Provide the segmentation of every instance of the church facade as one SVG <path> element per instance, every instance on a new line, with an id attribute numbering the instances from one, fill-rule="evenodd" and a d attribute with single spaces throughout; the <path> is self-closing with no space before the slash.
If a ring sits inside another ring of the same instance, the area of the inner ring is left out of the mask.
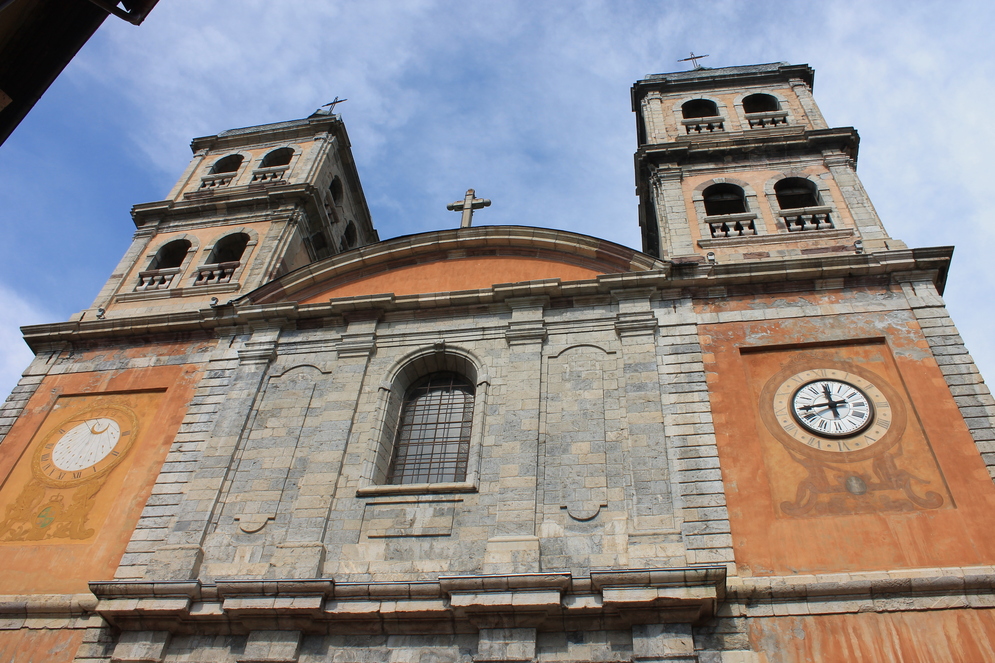
<path id="1" fill-rule="evenodd" d="M 166 199 L 134 207 L 134 241 L 91 307 L 66 322 L 23 328 L 35 359 L 2 410 L 0 453 L 0 658 L 13 661 L 451 663 L 476 661 L 773 663 L 783 661 L 995 661 L 995 427 L 995 405 L 941 299 L 952 248 L 910 248 L 888 234 L 855 173 L 858 133 L 826 125 L 812 96 L 813 72 L 807 65 L 775 64 L 651 75 L 631 88 L 639 145 L 634 161 L 643 251 L 575 233 L 524 226 L 472 226 L 467 208 L 463 227 L 380 241 L 373 227 L 343 123 L 330 109 L 296 121 L 233 130 L 193 141 L 194 158 Z M 483 206 L 471 192 L 453 208 Z"/>

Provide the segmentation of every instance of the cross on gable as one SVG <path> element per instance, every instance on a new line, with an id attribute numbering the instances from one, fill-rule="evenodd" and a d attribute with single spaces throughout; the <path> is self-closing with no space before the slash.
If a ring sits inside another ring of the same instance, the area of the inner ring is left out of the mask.
<path id="1" fill-rule="evenodd" d="M 467 228 L 471 226 L 472 220 L 473 210 L 480 209 L 491 205 L 491 201 L 488 199 L 475 198 L 475 193 L 474 189 L 468 189 L 465 196 L 464 200 L 448 204 L 447 209 L 453 211 L 462 211 L 461 228 Z"/>
<path id="2" fill-rule="evenodd" d="M 692 50 L 689 58 L 678 60 L 678 62 L 686 62 L 691 61 L 695 69 L 699 69 L 704 68 L 697 61 L 710 56 L 708 55 L 695 55 Z"/>

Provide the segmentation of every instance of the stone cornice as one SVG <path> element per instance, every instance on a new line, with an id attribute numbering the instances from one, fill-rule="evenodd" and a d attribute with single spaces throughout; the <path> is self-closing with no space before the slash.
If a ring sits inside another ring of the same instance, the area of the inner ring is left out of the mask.
<path id="1" fill-rule="evenodd" d="M 548 622 L 554 628 L 627 627 L 642 623 L 679 622 L 702 622 L 714 616 L 725 595 L 726 567 L 699 567 L 693 568 L 592 571 L 590 578 L 574 578 L 570 573 L 542 573 L 499 575 L 443 576 L 435 580 L 408 582 L 336 582 L 332 579 L 191 581 L 105 581 L 89 583 L 97 602 L 91 609 L 114 627 L 124 630 L 166 630 L 176 633 L 245 633 L 277 619 L 282 625 L 310 633 L 397 633 L 410 632 L 413 623 L 430 632 L 473 632 L 480 628 L 539 627 Z"/>
<path id="2" fill-rule="evenodd" d="M 602 275 L 592 280 L 565 282 L 556 279 L 494 286 L 485 289 L 399 296 L 387 294 L 342 298 L 320 303 L 301 305 L 289 300 L 256 305 L 247 297 L 228 305 L 186 312 L 33 325 L 21 328 L 28 345 L 35 351 L 52 343 L 102 341 L 146 335 L 204 332 L 253 324 L 265 319 L 283 319 L 289 321 L 300 319 L 329 318 L 362 311 L 395 311 L 441 309 L 480 306 L 507 306 L 507 300 L 525 297 L 569 298 L 611 294 L 616 290 L 632 288 L 650 288 L 691 291 L 744 285 L 777 288 L 778 284 L 833 279 L 881 277 L 882 285 L 887 284 L 895 274 L 918 271 L 942 291 L 953 250 L 950 246 L 858 254 L 834 255 L 717 264 L 695 263 L 655 270 Z"/>
<path id="3" fill-rule="evenodd" d="M 652 90 L 670 94 L 684 90 L 692 90 L 696 91 L 729 87 L 739 88 L 754 85 L 769 85 L 775 82 L 788 82 L 794 79 L 801 79 L 812 89 L 814 82 L 814 70 L 806 64 L 794 65 L 783 63 L 769 63 L 771 64 L 716 68 L 705 68 L 686 71 L 651 75 L 636 82 L 631 89 L 632 111 L 636 112 L 643 97 Z"/>
<path id="4" fill-rule="evenodd" d="M 289 184 L 282 182 L 278 184 L 249 185 L 220 190 L 213 190 L 188 196 L 176 201 L 167 200 L 144 203 L 133 206 L 131 212 L 134 223 L 139 227 L 151 221 L 161 221 L 174 218 L 197 217 L 205 215 L 211 218 L 219 214 L 219 205 L 223 208 L 225 213 L 234 213 L 240 210 L 252 211 L 262 205 L 267 207 L 284 202 L 297 203 L 318 200 L 319 196 L 314 186 L 306 183 Z M 209 220 L 202 223 L 212 225 L 217 223 Z"/>
<path id="5" fill-rule="evenodd" d="M 840 149 L 851 159 L 856 160 L 859 146 L 859 135 L 853 127 L 846 127 L 814 130 L 801 127 L 789 127 L 775 131 L 717 132 L 704 136 L 683 136 L 671 142 L 641 146 L 634 155 L 637 165 L 646 163 L 663 164 L 683 164 L 703 159 L 708 161 L 721 160 L 723 154 L 737 152 L 755 154 L 757 150 L 767 150 L 779 153 L 789 149 L 819 152 L 826 149 Z"/>

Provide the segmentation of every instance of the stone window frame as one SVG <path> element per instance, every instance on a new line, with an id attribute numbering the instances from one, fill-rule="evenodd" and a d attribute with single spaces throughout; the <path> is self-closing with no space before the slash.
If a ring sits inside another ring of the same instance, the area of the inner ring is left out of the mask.
<path id="1" fill-rule="evenodd" d="M 234 271 L 228 283 L 237 286 L 246 269 L 254 248 L 258 244 L 259 236 L 255 229 L 243 226 L 237 227 L 227 227 L 208 244 L 203 247 L 201 253 L 203 261 L 210 256 L 218 242 L 231 235 L 243 233 L 249 236 L 249 240 L 239 260 L 240 264 Z M 201 262 L 197 267 L 194 274 L 190 274 L 190 287 L 194 287 L 194 283 L 200 270 L 209 264 L 205 262 Z M 195 286 L 199 289 L 204 286 Z"/>
<path id="2" fill-rule="evenodd" d="M 692 201 L 699 223 L 700 236 L 702 240 L 719 241 L 737 239 L 742 239 L 742 237 L 732 238 L 712 238 L 710 223 L 720 220 L 729 221 L 742 221 L 753 220 L 755 233 L 752 237 L 767 235 L 767 230 L 763 215 L 760 212 L 759 197 L 751 185 L 744 180 L 728 177 L 718 177 L 702 182 L 692 190 Z M 733 184 L 743 189 L 746 202 L 747 211 L 743 213 L 723 215 L 707 216 L 705 209 L 703 191 L 715 184 Z"/>
<path id="3" fill-rule="evenodd" d="M 466 349 L 448 347 L 440 343 L 434 347 L 418 349 L 399 360 L 388 373 L 388 377 L 379 385 L 375 418 L 376 426 L 357 496 L 474 492 L 478 490 L 488 388 L 490 381 L 486 370 L 480 360 Z M 466 378 L 475 388 L 466 476 L 463 481 L 436 483 L 385 484 L 393 457 L 400 412 L 406 394 L 411 385 L 430 374 L 443 371 L 456 373 Z"/>
<path id="4" fill-rule="evenodd" d="M 251 170 L 252 178 L 248 184 L 252 184 L 256 177 L 260 175 L 267 175 L 275 173 L 282 173 L 282 177 L 279 178 L 280 181 L 289 182 L 289 178 L 296 165 L 303 155 L 305 151 L 303 147 L 296 143 L 289 143 L 287 144 L 276 144 L 268 147 L 256 158 L 252 160 L 252 166 Z M 261 164 L 266 157 L 273 152 L 285 148 L 293 149 L 293 155 L 286 165 L 263 168 Z"/>
<path id="5" fill-rule="evenodd" d="M 672 113 L 677 131 L 677 136 L 685 138 L 700 134 L 692 134 L 688 133 L 685 127 L 689 124 L 693 124 L 694 120 L 709 119 L 705 118 L 684 119 L 682 108 L 685 103 L 696 100 L 705 100 L 710 101 L 715 104 L 719 115 L 713 117 L 719 118 L 723 125 L 723 129 L 716 133 L 728 133 L 727 125 L 729 120 L 729 113 L 725 103 L 720 98 L 699 94 L 685 96 L 677 100 L 672 107 Z"/>
<path id="6" fill-rule="evenodd" d="M 791 111 L 788 99 L 784 94 L 773 90 L 765 89 L 753 89 L 742 92 L 733 99 L 733 105 L 740 130 L 745 132 L 752 131 L 744 109 L 743 100 L 747 97 L 757 94 L 765 94 L 774 97 L 778 102 L 780 107 L 778 113 L 783 113 L 788 126 L 796 125 L 796 122 Z"/>
<path id="7" fill-rule="evenodd" d="M 231 151 L 212 159 L 213 155 L 209 154 L 204 156 L 202 171 L 200 177 L 200 183 L 194 191 L 211 190 L 220 187 L 230 187 L 237 186 L 244 173 L 249 170 L 249 165 L 253 160 L 253 153 L 246 151 Z M 236 171 L 229 173 L 223 173 L 215 174 L 211 172 L 217 162 L 228 157 L 236 155 L 242 156 L 242 161 Z M 216 182 L 230 176 L 232 178 L 225 184 L 217 185 Z"/>
<path id="8" fill-rule="evenodd" d="M 817 208 L 790 208 L 794 209 L 824 209 L 830 214 L 833 221 L 833 229 L 847 228 L 842 223 L 842 218 L 826 179 L 817 174 L 812 174 L 795 171 L 785 171 L 770 178 L 765 182 L 764 192 L 776 226 L 778 233 L 788 234 L 789 230 L 784 220 L 784 211 L 779 206 L 776 195 L 775 186 L 779 181 L 790 178 L 805 179 L 813 182 L 816 186 L 817 194 L 823 204 Z"/>
<path id="9" fill-rule="evenodd" d="M 172 242 L 185 240 L 190 243 L 185 255 L 179 267 L 176 268 L 170 283 L 166 289 L 171 289 L 178 286 L 177 284 L 182 283 L 183 276 L 189 268 L 193 261 L 193 256 L 197 254 L 199 250 L 199 238 L 195 235 L 186 233 L 175 235 L 166 236 L 160 243 L 156 244 L 154 249 L 145 253 L 145 269 L 139 269 L 138 273 L 148 272 L 153 262 L 161 249 Z"/>

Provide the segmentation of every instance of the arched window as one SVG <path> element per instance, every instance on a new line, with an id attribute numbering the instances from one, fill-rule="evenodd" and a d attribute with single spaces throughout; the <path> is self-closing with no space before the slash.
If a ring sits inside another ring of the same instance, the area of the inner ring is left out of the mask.
<path id="1" fill-rule="evenodd" d="M 737 185 L 726 183 L 719 183 L 708 187 L 703 192 L 703 196 L 705 211 L 708 216 L 742 213 L 748 212 L 744 190 Z"/>
<path id="2" fill-rule="evenodd" d="M 753 94 L 743 98 L 743 108 L 745 113 L 756 113 L 776 111 L 780 110 L 779 102 L 776 97 L 768 94 Z"/>
<path id="3" fill-rule="evenodd" d="M 815 207 L 820 205 L 816 183 L 804 178 L 786 178 L 775 183 L 774 188 L 778 205 L 782 210 L 809 207 Z"/>
<path id="4" fill-rule="evenodd" d="M 695 99 L 685 102 L 682 106 L 682 114 L 684 119 L 689 119 L 711 117 L 715 117 L 719 115 L 717 107 L 715 103 L 709 100 L 701 99 Z"/>
<path id="5" fill-rule="evenodd" d="M 211 174 L 233 173 L 237 171 L 243 160 L 243 156 L 239 154 L 234 154 L 224 157 L 216 162 L 215 162 L 210 171 Z"/>
<path id="6" fill-rule="evenodd" d="M 332 199 L 335 204 L 340 204 L 344 193 L 341 180 L 338 176 L 334 176 L 329 186 L 329 191 L 331 195 Z"/>
<path id="7" fill-rule="evenodd" d="M 272 151 L 265 155 L 260 165 L 261 168 L 265 168 L 288 165 L 295 151 L 288 147 L 284 147 Z"/>
<path id="8" fill-rule="evenodd" d="M 149 270 L 155 270 L 176 268 L 180 267 L 187 254 L 191 244 L 188 240 L 179 239 L 170 242 L 162 246 L 158 251 L 149 266 Z"/>
<path id="9" fill-rule="evenodd" d="M 435 372 L 414 382 L 406 391 L 397 427 L 390 466 L 386 479 L 387 484 L 406 484 L 460 482 L 466 480 L 474 400 L 474 385 L 462 375 L 452 372 Z"/>
<path id="10" fill-rule="evenodd" d="M 240 260 L 249 240 L 249 236 L 245 233 L 234 233 L 223 238 L 216 243 L 206 263 L 207 264 L 216 264 L 239 261 Z"/>
<path id="11" fill-rule="evenodd" d="M 343 236 L 343 240 L 346 246 L 350 249 L 356 246 L 357 240 L 357 231 L 355 225 L 352 221 L 349 221 L 345 229 Z"/>

